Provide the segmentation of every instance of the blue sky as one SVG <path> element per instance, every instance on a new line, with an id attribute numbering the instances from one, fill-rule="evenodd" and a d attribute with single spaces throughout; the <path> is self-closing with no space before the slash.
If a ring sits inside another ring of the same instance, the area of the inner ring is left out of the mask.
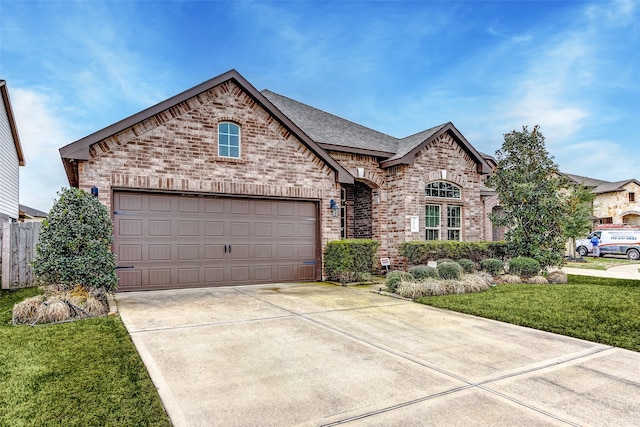
<path id="1" fill-rule="evenodd" d="M 451 121 L 479 151 L 492 154 L 501 147 L 504 132 L 540 124 L 548 149 L 563 171 L 613 181 L 640 177 L 640 7 L 640 1 L 333 1 L 233 1 L 106 1 L 0 1 L 0 78 L 7 81 L 27 164 L 21 171 L 21 204 L 48 211 L 59 188 L 68 185 L 57 149 L 139 111 L 231 69 L 236 69 L 258 89 L 265 88 L 399 138 Z"/>

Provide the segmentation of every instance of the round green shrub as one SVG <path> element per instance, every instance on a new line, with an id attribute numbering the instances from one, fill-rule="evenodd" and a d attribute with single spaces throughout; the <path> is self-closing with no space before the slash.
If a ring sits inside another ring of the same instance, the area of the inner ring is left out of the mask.
<path id="1" fill-rule="evenodd" d="M 386 284 L 387 288 L 392 292 L 395 292 L 398 287 L 402 281 L 411 281 L 415 278 L 409 273 L 401 271 L 392 271 L 387 275 Z"/>
<path id="2" fill-rule="evenodd" d="M 117 276 L 115 271 L 116 259 L 110 248 L 113 242 L 112 223 L 107 209 L 94 197 L 82 190 L 75 188 L 67 188 L 58 192 L 58 198 L 43 223 L 36 248 L 36 257 L 32 264 L 36 275 L 44 284 L 55 284 L 71 287 L 78 285 L 89 286 L 112 291 L 117 288 Z"/>
<path id="3" fill-rule="evenodd" d="M 523 277 L 531 277 L 535 276 L 539 273 L 541 268 L 540 263 L 536 260 L 532 258 L 524 257 L 517 257 L 509 260 L 509 273 L 513 275 L 517 275 Z"/>
<path id="4" fill-rule="evenodd" d="M 462 277 L 463 273 L 463 269 L 458 263 L 454 262 L 445 262 L 437 266 L 438 273 L 441 279 L 458 279 Z"/>
<path id="5" fill-rule="evenodd" d="M 472 260 L 464 258 L 462 259 L 457 260 L 457 262 L 463 269 L 464 273 L 469 274 L 473 274 L 476 270 L 476 266 L 475 264 Z"/>
<path id="6" fill-rule="evenodd" d="M 504 268 L 503 260 L 490 258 L 489 259 L 485 259 L 480 262 L 481 270 L 486 272 L 494 276 L 496 276 L 502 272 Z"/>
<path id="7" fill-rule="evenodd" d="M 422 280 L 428 278 L 439 278 L 438 272 L 436 268 L 427 266 L 416 266 L 409 269 L 409 273 L 417 280 Z"/>

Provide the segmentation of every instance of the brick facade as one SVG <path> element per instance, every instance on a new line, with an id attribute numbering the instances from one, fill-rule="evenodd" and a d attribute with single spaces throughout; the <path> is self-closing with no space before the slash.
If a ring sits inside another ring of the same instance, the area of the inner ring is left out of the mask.
<path id="1" fill-rule="evenodd" d="M 398 146 L 398 140 L 376 133 L 370 136 L 379 143 L 391 144 L 389 149 L 368 150 L 345 145 L 342 150 L 319 149 L 322 138 L 310 139 L 313 128 L 301 129 L 282 113 L 282 108 L 289 107 L 289 114 L 305 111 L 341 129 L 356 132 L 350 141 L 357 144 L 367 140 L 362 129 L 350 129 L 356 124 L 339 122 L 337 117 L 321 116 L 307 107 L 279 98 L 271 98 L 285 103 L 276 109 L 235 72 L 229 72 L 230 78 L 217 80 L 203 88 L 197 87 L 129 119 L 126 126 L 117 124 L 93 135 L 63 148 L 63 160 L 70 181 L 87 190 L 94 186 L 99 188 L 101 202 L 111 207 L 114 189 L 133 189 L 188 193 L 269 197 L 318 201 L 320 208 L 319 227 L 322 252 L 328 241 L 345 238 L 372 238 L 380 242 L 379 256 L 388 256 L 396 266 L 400 265 L 398 246 L 405 241 L 425 239 L 425 206 L 432 203 L 441 206 L 442 238 L 446 238 L 447 206 L 460 206 L 461 216 L 460 234 L 463 241 L 490 240 L 492 233 L 488 216 L 492 208 L 490 197 L 481 193 L 483 178 L 489 167 L 451 123 L 427 130 L 410 141 L 415 149 L 397 162 L 389 161 L 389 153 Z M 218 157 L 218 126 L 219 122 L 232 122 L 240 127 L 241 156 L 237 159 Z M 433 182 L 446 182 L 459 187 L 461 197 L 456 199 L 426 198 L 424 186 Z M 334 217 L 329 206 L 331 200 L 340 201 L 340 215 Z M 418 231 L 412 230 L 412 218 L 418 218 Z M 308 125 L 307 121 L 297 116 L 300 123 Z M 88 158 L 84 157 L 82 149 L 87 149 Z"/>
<path id="2" fill-rule="evenodd" d="M 227 82 L 124 131 L 93 145 L 90 151 L 90 160 L 79 164 L 79 187 L 89 190 L 94 185 L 100 189 L 100 201 L 111 207 L 112 188 L 120 188 L 222 194 L 316 200 L 320 203 L 321 238 L 323 250 L 326 242 L 340 238 L 340 218 L 332 218 L 328 200 L 340 200 L 340 187 L 336 182 L 335 173 L 246 94 L 231 82 Z M 241 159 L 229 159 L 218 157 L 217 138 L 217 124 L 222 121 L 231 121 L 241 127 Z"/>

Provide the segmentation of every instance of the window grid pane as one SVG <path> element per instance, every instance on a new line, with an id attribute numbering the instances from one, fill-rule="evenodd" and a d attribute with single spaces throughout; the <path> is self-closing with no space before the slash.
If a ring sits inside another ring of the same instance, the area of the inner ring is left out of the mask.
<path id="1" fill-rule="evenodd" d="M 221 157 L 226 157 L 239 158 L 240 154 L 239 126 L 231 123 L 220 123 L 218 126 L 218 155 Z"/>
<path id="2" fill-rule="evenodd" d="M 454 198 L 458 199 L 461 197 L 460 192 L 460 188 L 450 183 L 444 182 L 438 181 L 440 182 L 433 182 L 426 185 L 425 190 L 425 194 L 427 197 L 450 198 Z"/>
<path id="3" fill-rule="evenodd" d="M 457 206 L 447 206 L 447 240 L 461 240 L 461 207 Z"/>
<path id="4" fill-rule="evenodd" d="M 441 218 L 440 215 L 440 205 L 426 205 L 425 210 L 425 220 L 426 236 L 426 240 L 439 240 L 440 234 L 439 234 Z"/>

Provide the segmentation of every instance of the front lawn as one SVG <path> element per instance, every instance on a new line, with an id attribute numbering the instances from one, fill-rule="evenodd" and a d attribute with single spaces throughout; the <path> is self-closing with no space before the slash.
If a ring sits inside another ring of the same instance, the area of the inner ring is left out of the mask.
<path id="1" fill-rule="evenodd" d="M 585 262 L 566 262 L 565 265 L 566 267 L 587 269 L 604 270 L 612 267 L 631 264 L 636 264 L 640 269 L 640 263 L 637 261 L 631 261 L 625 258 L 621 257 L 604 257 L 594 258 L 589 256 L 583 258 Z"/>
<path id="2" fill-rule="evenodd" d="M 42 292 L 34 288 L 14 292 L 0 291 L 0 409 L 0 426 L 38 426 L 53 425 L 76 426 L 171 426 L 151 379 L 119 317 L 104 317 L 52 325 L 32 326 L 11 326 L 11 313 L 14 303 Z"/>
<path id="3" fill-rule="evenodd" d="M 418 302 L 429 305 L 551 332 L 633 350 L 640 351 L 640 281 L 569 275 L 569 284 L 563 285 L 500 284 L 488 291 L 461 295 L 452 295 L 421 298 Z"/>

